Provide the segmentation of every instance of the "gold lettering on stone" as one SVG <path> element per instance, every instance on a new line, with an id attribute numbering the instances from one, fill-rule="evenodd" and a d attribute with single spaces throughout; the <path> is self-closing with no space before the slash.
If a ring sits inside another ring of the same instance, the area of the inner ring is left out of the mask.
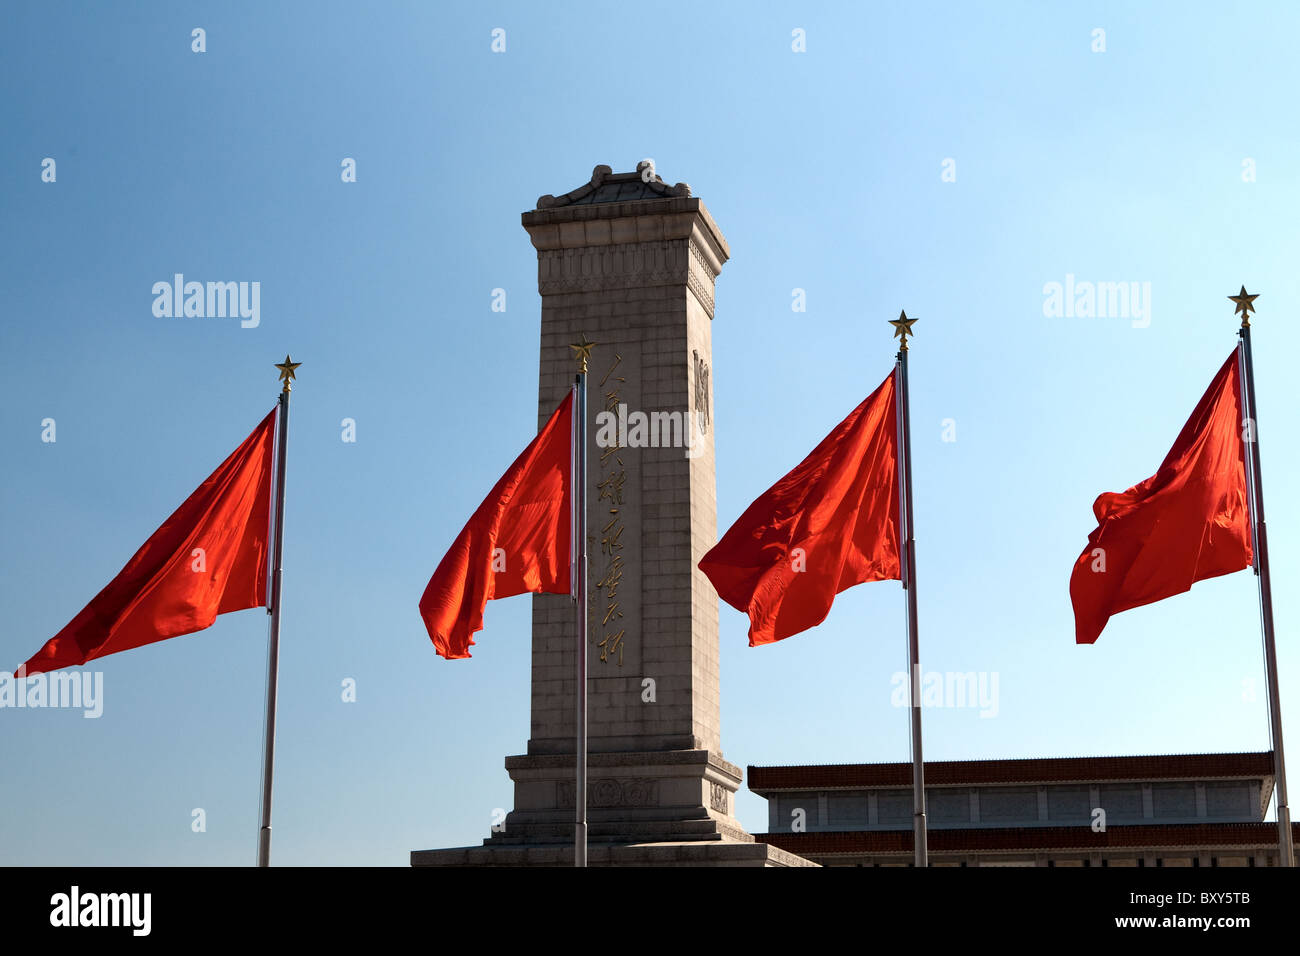
<path id="1" fill-rule="evenodd" d="M 608 663 L 616 657 L 618 666 L 623 666 L 626 630 L 617 623 L 624 617 L 618 599 L 618 590 L 624 571 L 623 544 L 621 540 L 625 525 L 620 514 L 627 475 L 621 453 L 623 435 L 617 435 L 612 445 L 602 450 L 600 458 L 600 475 L 596 486 L 598 491 L 597 505 L 607 502 L 605 519 L 600 529 L 600 554 L 608 560 L 604 573 L 596 584 L 597 591 L 603 593 L 604 607 L 601 623 L 602 638 L 598 643 L 601 663 Z M 617 415 L 621 401 L 619 385 L 626 384 L 626 377 L 613 375 L 622 363 L 622 354 L 615 353 L 613 361 L 599 382 L 603 389 L 612 379 L 613 385 L 605 393 L 605 411 Z"/>

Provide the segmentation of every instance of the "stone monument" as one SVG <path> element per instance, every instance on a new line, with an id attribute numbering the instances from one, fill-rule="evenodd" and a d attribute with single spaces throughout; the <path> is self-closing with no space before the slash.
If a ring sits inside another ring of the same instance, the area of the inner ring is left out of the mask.
<path id="1" fill-rule="evenodd" d="M 815 865 L 794 854 L 754 841 L 733 816 L 734 795 L 742 782 L 742 769 L 723 759 L 720 742 L 718 596 L 696 564 L 717 538 L 711 375 L 715 280 L 729 257 L 728 244 L 703 203 L 682 183 L 666 185 L 646 161 L 633 173 L 613 174 L 609 166 L 597 166 L 589 182 L 562 196 L 545 195 L 521 220 L 537 250 L 539 291 L 542 296 L 539 425 L 546 420 L 574 381 L 573 344 L 584 336 L 596 344 L 589 365 L 587 523 L 590 561 L 588 647 L 588 860 L 590 865 Z M 504 760 L 515 787 L 515 807 L 482 846 L 411 852 L 414 866 L 572 865 L 575 786 L 575 605 L 568 595 L 535 595 L 533 599 L 531 729 L 527 753 Z"/>

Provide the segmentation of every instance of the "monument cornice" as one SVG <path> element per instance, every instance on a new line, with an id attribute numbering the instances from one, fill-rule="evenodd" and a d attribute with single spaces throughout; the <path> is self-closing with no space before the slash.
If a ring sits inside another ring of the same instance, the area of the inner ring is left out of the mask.
<path id="1" fill-rule="evenodd" d="M 663 768 L 675 766 L 708 766 L 738 784 L 745 778 L 742 768 L 724 759 L 720 754 L 707 750 L 687 750 L 623 752 L 608 753 L 594 752 L 588 754 L 589 767 L 599 769 L 640 768 L 646 776 L 656 772 L 648 768 Z M 535 754 L 507 756 L 504 764 L 508 771 L 533 772 L 573 767 L 573 753 L 565 754 Z"/>
<path id="2" fill-rule="evenodd" d="M 521 220 L 535 248 L 540 251 L 586 248 L 655 241 L 690 240 L 697 246 L 715 277 L 730 257 L 729 246 L 701 200 L 694 197 L 674 197 L 658 199 L 566 206 L 532 210 L 522 214 Z"/>

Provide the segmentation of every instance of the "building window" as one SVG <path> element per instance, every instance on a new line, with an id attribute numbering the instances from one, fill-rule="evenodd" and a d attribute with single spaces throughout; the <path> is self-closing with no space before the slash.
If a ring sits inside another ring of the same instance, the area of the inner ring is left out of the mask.
<path id="1" fill-rule="evenodd" d="M 1197 814 L 1196 809 L 1196 792 L 1195 785 L 1191 783 L 1181 783 L 1179 784 L 1156 784 L 1152 786 L 1153 815 L 1157 818 L 1195 818 Z"/>
<path id="2" fill-rule="evenodd" d="M 980 791 L 980 822 L 1038 822 L 1038 794 L 1036 789 L 1024 788 L 987 788 Z"/>
<path id="3" fill-rule="evenodd" d="M 1090 820 L 1089 791 L 1087 787 L 1048 787 L 1048 815 L 1050 820 L 1076 822 Z"/>
<path id="4" fill-rule="evenodd" d="M 1243 821 L 1258 819 L 1257 814 L 1252 813 L 1252 804 L 1251 789 L 1246 783 L 1206 783 L 1205 790 L 1207 816 L 1233 818 Z"/>
<path id="5" fill-rule="evenodd" d="M 855 829 L 866 827 L 869 821 L 868 798 L 865 793 L 832 794 L 828 798 L 828 823 L 834 828 L 848 828 Z M 810 815 L 815 818 L 817 803 L 814 798 Z"/>
<path id="6" fill-rule="evenodd" d="M 913 798 L 910 791 L 882 791 L 877 794 L 878 820 L 880 825 L 899 824 L 910 822 L 912 817 L 913 809 Z"/>
<path id="7" fill-rule="evenodd" d="M 1110 785 L 1100 787 L 1099 795 L 1101 805 L 1105 810 L 1109 820 L 1140 820 L 1144 817 L 1142 787 L 1134 785 Z"/>
<path id="8" fill-rule="evenodd" d="M 970 806 L 970 791 L 966 789 L 940 789 L 927 791 L 927 812 L 928 818 L 938 824 L 969 823 L 971 819 Z"/>
<path id="9" fill-rule="evenodd" d="M 814 792 L 781 794 L 775 802 L 781 827 L 788 829 L 795 818 L 794 811 L 802 811 L 802 818 L 809 829 L 815 829 L 818 824 L 818 794 Z"/>

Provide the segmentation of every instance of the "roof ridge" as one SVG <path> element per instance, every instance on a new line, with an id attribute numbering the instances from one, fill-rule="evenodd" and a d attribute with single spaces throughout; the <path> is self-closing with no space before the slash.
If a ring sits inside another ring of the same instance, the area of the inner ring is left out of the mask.
<path id="1" fill-rule="evenodd" d="M 1271 756 L 1272 750 L 1259 751 L 1193 752 L 1173 752 L 1153 754 L 1111 754 L 994 758 L 963 758 L 939 760 L 925 759 L 924 764 L 987 763 L 1020 763 L 1045 760 L 1128 760 L 1196 757 L 1222 758 L 1227 757 L 1252 757 Z M 747 765 L 749 769 L 759 769 L 763 770 L 813 768 L 817 769 L 904 766 L 911 766 L 911 761 L 876 761 L 866 762 L 811 764 L 787 764 Z"/>

